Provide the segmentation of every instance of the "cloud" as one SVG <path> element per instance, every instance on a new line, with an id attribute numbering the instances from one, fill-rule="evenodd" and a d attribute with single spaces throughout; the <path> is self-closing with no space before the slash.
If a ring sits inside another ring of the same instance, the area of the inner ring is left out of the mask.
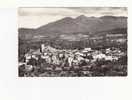
<path id="1" fill-rule="evenodd" d="M 19 11 L 18 12 L 20 16 L 37 16 L 46 15 L 50 15 L 54 16 L 55 15 L 60 15 L 65 16 L 70 14 L 74 12 L 72 11 L 71 11 L 65 8 L 19 8 Z"/>
<path id="2" fill-rule="evenodd" d="M 72 8 L 67 8 L 72 10 L 73 10 L 73 11 L 88 15 L 89 14 L 90 15 L 94 14 L 92 15 L 101 15 L 99 16 L 103 15 L 102 16 L 109 14 L 108 15 L 112 14 L 110 15 L 116 16 L 116 14 L 122 16 L 127 16 L 127 8 L 125 7 L 82 7 L 84 8 L 78 7 L 74 7 Z"/>
<path id="3" fill-rule="evenodd" d="M 86 15 L 90 14 L 89 15 L 93 14 L 93 13 L 97 15 L 97 14 L 101 15 L 99 14 L 112 13 L 110 14 L 120 13 L 122 16 L 122 12 L 127 14 L 127 8 L 125 7 L 70 7 L 64 8 L 66 7 L 58 8 L 50 8 L 46 7 L 48 8 L 19 8 L 19 11 L 18 12 L 20 16 L 39 16 L 44 15 L 42 16 L 46 15 L 57 16 L 57 15 L 68 16 L 75 16 L 81 14 L 85 14 L 83 15 L 88 14 Z"/>

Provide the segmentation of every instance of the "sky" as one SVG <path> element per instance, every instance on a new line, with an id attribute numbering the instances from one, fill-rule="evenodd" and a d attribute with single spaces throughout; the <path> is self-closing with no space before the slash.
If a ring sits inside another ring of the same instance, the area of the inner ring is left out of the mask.
<path id="1" fill-rule="evenodd" d="M 125 7 L 64 7 L 60 8 L 18 8 L 18 27 L 25 28 L 37 28 L 41 26 L 57 20 L 61 19 L 65 17 L 69 17 L 76 18 L 77 16 L 84 15 L 88 17 L 95 16 L 93 17 L 108 16 L 127 16 L 127 8 Z"/>

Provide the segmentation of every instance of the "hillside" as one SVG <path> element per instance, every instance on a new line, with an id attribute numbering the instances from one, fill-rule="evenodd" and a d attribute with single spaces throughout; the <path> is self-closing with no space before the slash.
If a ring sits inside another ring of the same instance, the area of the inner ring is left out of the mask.
<path id="1" fill-rule="evenodd" d="M 74 34 L 75 35 L 81 34 L 80 36 L 85 34 L 85 35 L 96 34 L 94 33 L 99 34 L 100 32 L 107 31 L 119 29 L 123 29 L 127 28 L 127 17 L 122 17 L 110 16 L 94 17 L 87 17 L 83 15 L 80 16 L 76 17 L 77 18 L 66 17 L 62 19 L 58 20 L 54 22 L 49 23 L 40 27 L 36 29 L 27 29 L 23 28 L 19 29 L 19 37 L 22 38 L 29 39 L 33 39 L 35 36 L 35 39 L 38 39 L 39 37 L 43 38 L 44 37 L 49 37 L 51 38 L 63 36 L 64 37 L 63 35 L 69 35 L 69 36 Z"/>

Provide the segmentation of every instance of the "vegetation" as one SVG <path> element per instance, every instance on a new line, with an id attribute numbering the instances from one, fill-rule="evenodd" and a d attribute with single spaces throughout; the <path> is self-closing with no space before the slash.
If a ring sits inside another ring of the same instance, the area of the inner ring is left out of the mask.
<path id="1" fill-rule="evenodd" d="M 39 49 L 41 44 L 49 45 L 54 48 L 59 49 L 72 49 L 72 50 L 76 49 L 80 50 L 84 48 L 89 47 L 93 49 L 94 50 L 99 50 L 103 51 L 104 49 L 113 47 L 118 48 L 123 52 L 126 54 L 126 55 L 120 58 L 119 59 L 119 60 L 115 62 L 111 62 L 102 60 L 101 61 L 97 61 L 93 64 L 89 64 L 89 65 L 84 63 L 82 66 L 82 69 L 75 69 L 74 67 L 68 70 L 65 70 L 65 68 L 62 68 L 63 71 L 55 71 L 54 69 L 59 66 L 50 65 L 45 62 L 46 63 L 41 63 L 41 59 L 40 62 L 30 62 L 33 63 L 37 66 L 32 72 L 33 73 L 26 76 L 30 76 L 70 76 L 126 76 L 127 74 L 127 30 L 125 29 L 116 29 L 114 30 L 113 30 L 105 32 L 106 31 L 97 34 L 93 34 L 89 35 L 90 37 L 86 39 L 83 39 L 74 41 L 70 41 L 62 39 L 58 38 L 60 37 L 55 37 L 53 38 L 49 37 L 42 39 L 38 40 L 26 39 L 19 37 L 19 51 L 18 49 L 19 55 L 19 62 L 23 62 L 24 60 L 24 56 L 28 51 L 32 49 L 36 50 Z M 23 76 L 24 73 L 23 69 L 24 71 L 23 67 L 19 67 L 19 76 Z M 124 34 L 121 36 L 109 37 L 105 36 L 108 34 Z M 42 66 L 46 66 L 45 68 L 50 66 L 52 68 L 52 72 L 51 70 L 47 70 Z M 119 42 L 116 40 L 121 39 L 125 40 L 125 42 Z M 98 36 L 102 37 L 101 39 L 97 39 Z M 94 39 L 91 38 L 95 37 L 94 38 Z M 85 34 L 84 32 L 83 34 Z M 84 67 L 86 68 L 83 68 Z M 84 70 L 85 69 L 87 70 Z"/>

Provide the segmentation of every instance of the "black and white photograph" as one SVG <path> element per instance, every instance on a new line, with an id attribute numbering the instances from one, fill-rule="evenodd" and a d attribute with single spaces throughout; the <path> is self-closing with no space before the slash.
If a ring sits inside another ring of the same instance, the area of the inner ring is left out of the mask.
<path id="1" fill-rule="evenodd" d="M 128 72 L 127 67 L 127 40 L 128 42 L 127 35 L 127 7 L 20 7 L 17 9 L 18 17 L 18 77 L 109 77 L 107 76 L 114 77 L 122 77 L 127 76 Z"/>

